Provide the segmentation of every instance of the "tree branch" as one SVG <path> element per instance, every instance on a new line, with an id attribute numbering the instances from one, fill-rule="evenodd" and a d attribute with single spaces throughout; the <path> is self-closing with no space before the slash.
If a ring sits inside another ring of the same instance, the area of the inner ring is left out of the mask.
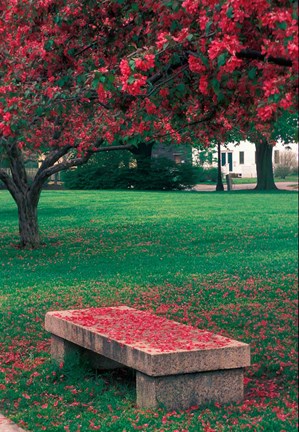
<path id="1" fill-rule="evenodd" d="M 72 159 L 71 160 L 67 160 L 57 164 L 43 171 L 40 177 L 41 180 L 45 180 L 52 175 L 58 172 L 66 170 L 69 168 L 82 165 L 86 163 L 89 159 L 91 157 L 92 153 L 87 153 L 87 154 L 81 157 Z"/>
<path id="2" fill-rule="evenodd" d="M 120 146 L 103 147 L 99 147 L 98 149 L 90 151 L 93 153 L 103 152 L 108 151 L 127 150 L 130 150 L 134 147 L 131 145 L 118 145 Z"/>
<path id="3" fill-rule="evenodd" d="M 154 88 L 152 89 L 144 96 L 142 97 L 148 97 L 152 94 L 160 88 L 158 87 L 160 87 L 173 79 L 178 75 L 183 72 L 188 68 L 187 64 L 184 64 L 179 71 L 173 73 L 172 75 L 156 84 Z"/>
<path id="4" fill-rule="evenodd" d="M 16 142 L 7 142 L 4 144 L 6 152 L 8 158 L 14 184 L 20 190 L 26 190 L 28 187 L 27 175 L 24 164 L 23 156 L 21 151 L 18 147 Z"/>
<path id="5" fill-rule="evenodd" d="M 54 100 L 50 102 L 53 104 L 57 102 L 70 102 L 68 101 L 85 102 L 80 99 L 97 100 L 98 104 L 108 110 L 110 110 L 113 108 L 112 106 L 99 101 L 99 97 L 95 94 L 96 95 L 87 96 L 83 94 L 82 95 L 72 96 L 64 98 L 60 97 L 58 97 Z"/>
<path id="6" fill-rule="evenodd" d="M 29 190 L 32 197 L 37 197 L 38 198 L 43 185 L 47 179 L 52 175 L 56 173 L 67 169 L 73 166 L 78 166 L 83 164 L 87 162 L 91 155 L 88 154 L 80 158 L 77 158 L 67 161 L 62 162 L 46 168 L 41 171 L 39 170 L 35 177 L 33 182 Z"/>
<path id="7" fill-rule="evenodd" d="M 55 150 L 50 153 L 44 160 L 38 170 L 30 187 L 30 192 L 32 196 L 38 197 L 40 193 L 42 187 L 47 178 L 53 174 L 48 174 L 48 172 L 53 166 L 57 166 L 56 163 L 72 149 L 75 147 L 68 145 L 65 146 Z"/>
<path id="8" fill-rule="evenodd" d="M 75 52 L 74 57 L 78 56 L 87 50 L 93 47 L 93 46 L 98 44 L 98 42 L 96 41 L 94 42 L 93 42 L 80 50 L 76 53 Z"/>
<path id="9" fill-rule="evenodd" d="M 192 126 L 208 121 L 212 120 L 216 112 L 216 108 L 214 107 L 208 114 L 201 119 L 188 123 L 178 129 L 177 129 L 172 132 L 168 132 L 165 134 L 152 137 L 153 139 L 162 138 L 172 134 L 180 132 L 180 131 L 189 127 Z"/>
<path id="10" fill-rule="evenodd" d="M 155 85 L 153 89 L 152 89 L 147 93 L 147 97 L 154 93 L 157 88 L 170 81 L 181 71 L 176 72 L 178 68 L 182 68 L 182 71 L 184 71 L 188 64 L 188 57 L 186 56 L 180 58 L 180 61 L 172 65 L 167 67 L 162 71 L 156 73 L 148 78 L 147 82 L 152 85 Z M 256 60 L 265 61 L 276 64 L 282 66 L 291 67 L 293 62 L 289 59 L 280 57 L 267 56 L 258 51 L 254 50 L 248 48 L 240 51 L 235 54 L 237 58 L 241 59 Z M 190 51 L 186 51 L 185 54 L 195 56 L 193 57 L 201 58 L 200 53 Z M 168 75 L 170 71 L 172 74 Z"/>
<path id="11" fill-rule="evenodd" d="M 36 178 L 39 177 L 38 180 L 45 179 L 56 173 L 70 168 L 75 166 L 79 166 L 85 164 L 90 158 L 94 154 L 100 152 L 114 151 L 123 150 L 129 150 L 133 147 L 130 145 L 120 145 L 118 146 L 104 147 L 100 147 L 96 149 L 92 150 L 88 150 L 84 155 L 84 156 L 67 160 L 49 167 L 42 170 L 37 173 Z"/>
<path id="12" fill-rule="evenodd" d="M 55 164 L 60 158 L 67 154 L 70 150 L 74 148 L 74 147 L 70 145 L 67 145 L 63 147 L 53 151 L 44 159 L 36 175 L 38 176 L 41 172 Z"/>
<path id="13" fill-rule="evenodd" d="M 0 180 L 4 183 L 11 194 L 16 202 L 17 202 L 17 196 L 19 192 L 13 180 L 6 171 L 3 170 L 5 169 L 0 169 Z"/>
<path id="14" fill-rule="evenodd" d="M 66 146 L 62 149 L 57 151 L 53 154 L 49 155 L 43 163 L 36 175 L 33 183 L 31 189 L 37 188 L 41 187 L 45 180 L 54 174 L 68 169 L 72 167 L 79 166 L 85 164 L 90 158 L 94 154 L 99 152 L 103 152 L 121 150 L 129 150 L 133 147 L 130 145 L 121 145 L 117 146 L 105 147 L 100 147 L 92 150 L 88 150 L 82 157 L 74 158 L 57 163 L 60 158 L 68 153 L 71 149 L 75 148 L 71 146 Z M 103 142 L 102 139 L 98 141 Z"/>
<path id="15" fill-rule="evenodd" d="M 279 57 L 275 57 L 271 56 L 267 57 L 266 54 L 263 54 L 259 51 L 248 48 L 236 53 L 236 57 L 240 59 L 248 59 L 255 60 L 268 61 L 269 63 L 273 63 L 281 66 L 292 67 L 292 62 L 290 59 Z"/>

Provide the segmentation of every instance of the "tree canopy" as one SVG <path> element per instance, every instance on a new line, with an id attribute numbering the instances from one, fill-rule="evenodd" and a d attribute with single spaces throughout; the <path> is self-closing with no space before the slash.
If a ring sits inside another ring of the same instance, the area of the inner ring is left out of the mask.
<path id="1" fill-rule="evenodd" d="M 31 193 L 38 197 L 42 183 L 51 175 L 63 169 L 85 163 L 94 151 L 129 149 L 154 141 L 191 142 L 198 140 L 208 146 L 211 141 L 226 140 L 228 135 L 237 133 L 246 136 L 251 129 L 259 131 L 268 139 L 271 134 L 271 124 L 284 112 L 293 113 L 297 106 L 298 50 L 297 2 L 292 0 L 170 0 L 103 0 L 1 0 L 0 5 L 0 147 L 9 161 L 12 177 L 0 168 L 0 178 L 6 185 L 17 202 L 19 194 Z M 29 186 L 22 158 L 39 152 L 46 156 L 33 183 Z"/>
<path id="2" fill-rule="evenodd" d="M 3 139 L 17 141 L 19 148 L 49 149 L 68 145 L 77 149 L 79 154 L 104 144 L 133 144 L 158 138 L 162 140 L 171 134 L 171 140 L 180 142 L 187 126 L 191 124 L 193 133 L 208 144 L 211 137 L 221 136 L 234 127 L 242 130 L 250 121 L 265 132 L 265 123 L 279 114 L 280 110 L 295 109 L 297 92 L 298 46 L 297 6 L 295 1 L 239 0 L 132 1 L 114 0 L 99 2 L 92 0 L 43 0 L 27 1 L 9 0 L 2 4 L 0 25 L 1 43 L 0 129 Z"/>

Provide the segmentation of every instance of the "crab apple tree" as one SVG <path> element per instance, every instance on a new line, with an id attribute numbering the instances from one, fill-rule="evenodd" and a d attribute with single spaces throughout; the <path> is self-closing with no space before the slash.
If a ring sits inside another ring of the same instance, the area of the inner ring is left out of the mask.
<path id="1" fill-rule="evenodd" d="M 285 112 L 293 112 L 297 105 L 297 90 L 298 50 L 297 6 L 295 1 L 239 0 L 171 0 L 107 0 L 103 2 L 92 0 L 7 0 L 0 2 L 0 156 L 7 161 L 11 171 L 0 170 L 0 179 L 7 187 L 18 207 L 21 247 L 37 247 L 40 242 L 37 218 L 37 208 L 43 183 L 52 175 L 62 170 L 83 164 L 96 152 L 128 149 L 137 155 L 150 153 L 153 142 L 186 143 L 200 143 L 208 147 L 212 141 L 225 141 L 232 136 L 247 137 L 252 130 L 257 131 L 268 142 L 272 142 L 271 125 Z M 40 157 L 42 162 L 33 180 L 28 180 L 24 162 L 29 157 Z"/>

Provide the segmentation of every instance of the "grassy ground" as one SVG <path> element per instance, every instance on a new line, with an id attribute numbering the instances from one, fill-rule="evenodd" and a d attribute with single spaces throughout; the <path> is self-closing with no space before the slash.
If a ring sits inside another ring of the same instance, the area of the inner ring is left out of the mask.
<path id="1" fill-rule="evenodd" d="M 15 247 L 17 240 L 17 215 L 15 206 L 6 191 L 0 191 L 0 305 L 0 410 L 22 426 L 33 432 L 42 430 L 80 432 L 96 430 L 121 432 L 138 430 L 184 432 L 243 430 L 266 431 L 297 431 L 297 370 L 296 325 L 297 293 L 297 194 L 292 192 L 263 193 L 237 192 L 233 194 L 201 193 L 161 193 L 89 191 L 45 191 L 40 202 L 40 226 L 45 244 L 40 250 L 22 251 Z M 126 304 L 183 322 L 224 334 L 251 344 L 252 366 L 246 370 L 246 393 L 244 402 L 220 406 L 213 404 L 199 409 L 194 407 L 186 412 L 167 412 L 162 408 L 155 410 L 136 409 L 134 381 L 126 371 L 98 374 L 84 369 L 52 365 L 49 352 L 49 335 L 43 329 L 44 314 L 49 310 Z"/>
<path id="2" fill-rule="evenodd" d="M 279 177 L 275 177 L 275 183 L 288 182 L 294 182 L 294 184 L 297 184 L 298 182 L 298 177 L 295 175 L 290 175 L 283 179 Z M 250 183 L 256 184 L 257 180 L 256 178 L 234 178 L 233 181 L 236 184 L 252 184 Z"/>
<path id="3" fill-rule="evenodd" d="M 255 184 L 257 183 L 257 179 L 252 177 L 248 178 L 244 177 L 242 178 L 234 178 L 232 179 L 234 184 Z M 289 175 L 284 179 L 277 177 L 274 178 L 275 182 L 275 183 L 288 182 L 293 182 L 294 184 L 298 184 L 298 176 L 294 175 Z M 200 184 L 216 184 L 216 182 L 212 182 L 208 181 L 210 182 L 203 182 Z M 225 182 L 225 175 L 223 178 L 223 182 Z"/>

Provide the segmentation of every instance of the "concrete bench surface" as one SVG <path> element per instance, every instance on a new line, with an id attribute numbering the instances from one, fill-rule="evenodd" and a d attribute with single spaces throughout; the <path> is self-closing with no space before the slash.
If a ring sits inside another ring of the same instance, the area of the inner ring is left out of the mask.
<path id="1" fill-rule="evenodd" d="M 235 400 L 243 397 L 243 368 L 250 365 L 250 348 L 247 344 L 186 325 L 146 312 L 123 306 L 117 307 L 93 308 L 79 310 L 55 311 L 46 313 L 45 327 L 52 335 L 52 355 L 58 362 L 65 359 L 66 351 L 72 349 L 77 346 L 101 356 L 103 367 L 108 369 L 122 365 L 135 369 L 137 373 L 137 401 L 142 399 L 147 400 L 146 405 L 142 401 L 141 406 L 157 406 L 158 383 L 160 387 L 160 393 L 164 393 L 168 389 L 176 387 L 181 380 L 180 388 L 186 388 L 186 382 L 190 389 L 195 382 L 202 387 L 231 387 Z M 153 402 L 148 402 L 149 396 L 146 392 L 152 386 Z M 223 396 L 218 398 L 210 395 L 207 400 L 223 400 Z M 185 407 L 191 402 L 190 397 L 186 397 L 189 402 L 179 405 Z M 173 407 L 173 401 L 165 406 Z M 236 390 L 232 389 L 237 381 Z M 160 377 L 160 381 L 153 378 Z M 214 384 L 210 384 L 213 377 Z M 207 380 L 205 385 L 202 380 Z M 197 392 L 195 387 L 192 392 Z"/>
<path id="2" fill-rule="evenodd" d="M 52 312 L 46 313 L 46 330 L 62 338 L 105 356 L 124 365 L 135 369 L 152 376 L 158 376 L 223 369 L 230 369 L 244 367 L 250 365 L 250 350 L 247 344 L 176 322 L 150 313 L 122 306 L 120 307 L 94 308 L 82 310 L 75 310 Z"/>

